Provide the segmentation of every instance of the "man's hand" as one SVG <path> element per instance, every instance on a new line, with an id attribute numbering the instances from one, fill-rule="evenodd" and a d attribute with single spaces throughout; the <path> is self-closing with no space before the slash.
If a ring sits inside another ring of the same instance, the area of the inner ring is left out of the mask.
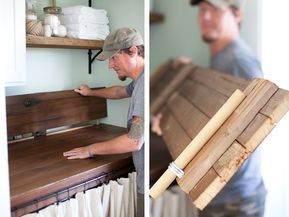
<path id="1" fill-rule="evenodd" d="M 93 91 L 85 84 L 81 84 L 78 88 L 74 89 L 74 91 L 84 96 L 89 96 L 91 95 L 91 91 Z"/>
<path id="2" fill-rule="evenodd" d="M 174 69 L 177 69 L 180 65 L 187 64 L 191 63 L 192 61 L 189 57 L 181 56 L 182 57 L 177 57 L 179 58 L 174 59 L 172 65 Z"/>
<path id="3" fill-rule="evenodd" d="M 67 159 L 83 159 L 88 158 L 93 156 L 93 154 L 91 152 L 91 146 L 84 146 L 86 147 L 75 148 L 69 151 L 63 153 L 63 156 L 67 157 Z"/>
<path id="4" fill-rule="evenodd" d="M 153 132 L 160 136 L 162 135 L 162 131 L 160 127 L 160 123 L 162 116 L 162 114 L 160 113 L 155 116 L 153 118 L 152 129 L 151 127 L 152 132 Z"/>

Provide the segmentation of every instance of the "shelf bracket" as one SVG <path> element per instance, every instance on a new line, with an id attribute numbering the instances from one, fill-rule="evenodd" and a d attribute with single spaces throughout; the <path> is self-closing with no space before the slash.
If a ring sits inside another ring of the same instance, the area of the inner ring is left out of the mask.
<path id="1" fill-rule="evenodd" d="M 102 49 L 100 49 L 92 58 L 92 51 L 90 48 L 88 51 L 88 74 L 91 74 L 92 68 L 92 64 L 95 59 L 102 51 Z M 90 0 L 88 2 L 89 7 L 93 6 L 92 5 L 92 1 Z"/>
<path id="2" fill-rule="evenodd" d="M 89 49 L 88 54 L 88 74 L 91 74 L 92 64 L 95 59 L 102 51 L 102 49 L 100 49 L 92 58 L 92 51 L 93 50 Z"/>

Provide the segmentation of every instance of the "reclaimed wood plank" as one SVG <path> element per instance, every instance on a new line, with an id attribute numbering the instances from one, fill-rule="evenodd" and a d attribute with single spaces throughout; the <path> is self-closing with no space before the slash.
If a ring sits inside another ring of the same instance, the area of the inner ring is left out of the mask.
<path id="1" fill-rule="evenodd" d="M 190 143 L 191 139 L 180 125 L 176 119 L 167 108 L 163 113 L 163 116 L 166 117 L 162 122 L 161 120 L 161 127 L 163 134 L 163 138 L 169 148 L 169 151 L 174 161 L 175 157 L 176 155 L 176 157 L 182 152 L 184 147 L 185 147 Z M 173 134 L 170 132 L 174 132 Z"/>
<path id="2" fill-rule="evenodd" d="M 184 84 L 179 93 L 183 96 L 209 118 L 213 116 L 219 109 L 224 104 L 228 97 L 225 96 L 217 92 L 213 89 L 207 87 L 198 83 L 193 81 L 187 80 Z"/>
<path id="3" fill-rule="evenodd" d="M 181 95 L 177 93 L 175 93 L 170 99 L 167 103 L 167 106 L 171 111 L 174 116 L 180 125 L 185 131 L 187 135 L 189 135 L 190 139 L 192 140 L 197 134 L 205 125 L 209 120 L 209 118 L 205 115 L 193 105 L 185 98 Z M 173 146 L 179 146 L 178 147 L 179 150 L 184 150 L 187 145 L 188 144 L 182 143 L 179 143 L 175 144 L 169 144 Z M 174 159 L 179 155 L 179 151 L 174 154 L 172 150 L 172 155 Z M 173 147 L 169 147 L 169 149 L 174 150 L 174 148 Z M 183 145 L 182 147 L 180 146 Z"/>
<path id="4" fill-rule="evenodd" d="M 249 80 L 246 80 L 242 78 L 234 76 L 224 73 L 208 69 L 197 67 L 196 67 L 190 77 L 192 80 L 206 86 L 216 90 L 218 92 L 228 97 L 237 89 L 239 89 L 242 91 L 247 87 L 250 82 Z"/>
<path id="5" fill-rule="evenodd" d="M 185 175 L 180 179 L 176 179 L 181 188 L 187 193 L 191 192 L 190 191 L 205 174 L 216 161 L 225 151 L 241 133 L 248 125 L 256 115 L 260 109 L 264 106 L 271 97 L 278 89 L 276 85 L 270 82 L 265 80 L 258 79 L 252 82 L 252 85 L 249 85 L 245 90 L 248 94 L 244 100 L 229 118 L 208 142 L 188 165 L 185 169 Z"/>
<path id="6" fill-rule="evenodd" d="M 12 136 L 39 131 L 62 126 L 80 123 L 82 122 L 99 119 L 107 116 L 106 99 L 95 97 L 84 97 L 72 90 L 67 90 L 65 91 L 60 91 L 45 93 L 28 94 L 13 96 L 7 96 L 6 99 L 7 121 L 7 126 L 8 136 Z"/>
<path id="7" fill-rule="evenodd" d="M 169 73 L 173 75 L 173 79 L 169 79 L 169 81 L 165 80 L 169 78 L 169 76 L 164 76 L 162 84 L 165 85 L 161 87 L 161 83 L 159 86 L 160 89 L 156 90 L 155 88 L 154 92 L 159 95 L 158 96 L 150 101 L 150 110 L 152 114 L 157 114 L 165 103 L 171 94 L 178 89 L 178 88 L 192 71 L 194 67 L 192 64 L 188 64 L 184 65 L 180 65 L 178 69 L 172 71 L 175 73 Z"/>

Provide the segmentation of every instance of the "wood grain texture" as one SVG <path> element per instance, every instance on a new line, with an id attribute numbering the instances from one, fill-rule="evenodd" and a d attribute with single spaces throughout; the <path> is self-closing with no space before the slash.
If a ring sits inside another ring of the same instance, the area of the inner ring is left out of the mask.
<path id="1" fill-rule="evenodd" d="M 183 96 L 197 108 L 208 117 L 211 118 L 221 107 L 224 104 L 228 97 L 225 96 L 217 92 L 213 89 L 193 81 L 187 80 L 182 87 L 179 93 Z"/>
<path id="2" fill-rule="evenodd" d="M 256 81 L 252 81 L 252 85 L 249 85 L 244 91 L 249 94 L 222 126 L 195 157 L 187 166 L 185 170 L 185 175 L 180 179 L 176 179 L 181 188 L 188 194 L 191 190 L 212 166 L 220 157 L 233 142 L 242 132 L 249 124 L 256 115 L 260 109 L 264 106 L 271 97 L 277 90 L 277 86 L 270 82 L 265 80 L 257 79 Z"/>
<path id="3" fill-rule="evenodd" d="M 189 144 L 174 161 L 175 165 L 182 170 L 186 167 L 186 166 L 195 156 L 202 148 L 206 143 L 230 116 L 243 100 L 245 98 L 245 94 L 240 91 L 241 90 L 236 90 L 232 95 L 220 109 Z M 165 172 L 158 180 L 150 190 L 150 196 L 154 198 L 158 197 L 174 180 L 176 176 L 169 168 Z"/>
<path id="4" fill-rule="evenodd" d="M 228 74 L 215 71 L 194 66 L 192 71 L 180 85 L 166 98 L 166 102 L 162 104 L 163 116 L 161 123 L 161 127 L 163 131 L 163 137 L 174 160 L 178 155 L 189 143 L 186 144 L 187 140 L 194 138 L 205 124 L 218 110 L 235 89 L 243 89 L 248 99 L 242 103 L 232 116 L 231 124 L 225 123 L 213 137 L 189 164 L 185 170 L 185 176 L 181 180 L 177 179 L 178 183 L 187 178 L 184 182 L 188 183 L 186 191 L 190 196 L 195 205 L 201 209 L 207 205 L 225 185 L 242 164 L 266 137 L 274 127 L 281 119 L 289 109 L 289 92 L 278 88 L 277 86 L 270 82 L 259 78 L 250 81 L 232 76 Z M 173 76 L 165 78 L 164 74 L 158 78 L 166 80 L 161 86 L 157 87 L 158 91 L 153 94 L 157 97 L 166 86 L 164 83 L 169 83 L 169 80 L 174 78 Z M 220 132 L 219 138 L 213 138 Z M 202 165 L 198 169 L 197 165 Z"/>
<path id="5" fill-rule="evenodd" d="M 181 65 L 176 69 L 170 69 L 169 73 L 166 74 L 163 78 L 162 82 L 158 83 L 152 92 L 155 95 L 151 95 L 152 97 L 150 101 L 150 110 L 152 114 L 157 114 L 165 103 L 168 98 L 172 93 L 178 89 L 178 88 L 192 71 L 194 67 L 193 64 L 187 64 L 185 65 Z"/>
<path id="6" fill-rule="evenodd" d="M 79 49 L 88 49 L 97 50 L 101 49 L 103 45 L 103 41 L 101 40 L 92 40 L 76 39 L 64 37 L 49 37 L 37 36 L 27 35 L 26 38 L 26 46 L 28 47 L 41 48 L 58 48 Z"/>
<path id="7" fill-rule="evenodd" d="M 217 194 L 222 188 L 226 184 L 241 165 L 267 136 L 275 126 L 278 121 L 284 116 L 289 109 L 289 92 L 279 88 L 266 104 L 259 112 L 251 122 L 225 153 L 219 158 L 213 166 L 202 178 L 190 192 L 190 196 L 193 202 L 199 209 L 203 209 Z M 212 186 L 219 186 L 219 189 Z M 266 112 L 266 115 L 262 114 Z"/>
<path id="8" fill-rule="evenodd" d="M 220 190 L 221 189 L 226 185 L 226 182 L 221 179 L 213 168 L 212 168 L 208 170 L 208 171 L 202 178 L 198 184 L 189 192 L 189 195 L 192 201 L 197 208 L 201 210 L 208 204 L 208 202 L 212 200 Z"/>
<path id="9" fill-rule="evenodd" d="M 72 90 L 68 90 L 66 91 L 62 91 L 43 93 L 19 95 L 6 97 L 7 122 L 8 136 L 20 135 L 22 134 L 45 130 L 46 129 L 69 125 L 102 118 L 107 116 L 106 99 L 95 97 L 84 97 L 80 95 Z"/>
<path id="10" fill-rule="evenodd" d="M 9 163 L 11 202 L 12 207 L 14 207 L 42 196 L 53 193 L 66 188 L 89 180 L 102 174 L 110 172 L 124 167 L 131 168 L 133 164 L 130 154 L 109 155 L 101 156 L 97 156 L 93 158 L 82 160 L 67 160 L 62 153 L 76 147 L 88 145 L 93 143 L 107 140 L 119 135 L 126 133 L 126 129 L 118 127 L 106 125 L 99 125 L 55 135 L 39 137 L 31 141 L 25 141 L 9 145 Z"/>
<path id="11" fill-rule="evenodd" d="M 272 130 L 281 119 L 285 115 L 289 109 L 289 92 L 281 89 L 278 90 L 270 99 L 254 119 L 244 131 L 236 140 L 241 143 L 248 151 L 254 151 L 256 148 L 265 138 Z"/>
<path id="12" fill-rule="evenodd" d="M 163 138 L 169 148 L 168 149 L 174 161 L 178 155 L 182 152 L 184 147 L 185 147 L 190 143 L 191 139 L 185 131 L 180 125 L 176 119 L 173 115 L 167 115 L 171 113 L 170 112 L 169 110 L 164 110 L 163 114 L 166 118 L 162 121 L 161 122 L 161 127 L 163 134 Z M 175 133 L 170 133 L 173 132 Z"/>
<path id="13" fill-rule="evenodd" d="M 246 80 L 242 78 L 230 75 L 225 73 L 207 69 L 199 67 L 197 67 L 193 72 L 190 77 L 192 80 L 206 86 L 211 88 L 220 93 L 228 97 L 237 89 L 239 89 L 242 91 L 247 87 L 250 82 L 249 80 Z"/>

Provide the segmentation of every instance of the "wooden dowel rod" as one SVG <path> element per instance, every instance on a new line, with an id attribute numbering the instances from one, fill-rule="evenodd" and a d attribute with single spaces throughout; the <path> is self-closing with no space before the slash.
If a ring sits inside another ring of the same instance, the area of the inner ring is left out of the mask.
<path id="1" fill-rule="evenodd" d="M 184 169 L 186 166 L 194 157 L 220 127 L 228 118 L 238 106 L 244 99 L 246 95 L 244 93 L 237 89 L 217 112 L 209 121 L 190 143 L 177 158 L 174 162 L 180 169 Z M 150 197 L 156 198 L 167 189 L 168 186 L 172 183 L 176 176 L 169 168 L 165 172 L 152 187 L 150 190 Z"/>

